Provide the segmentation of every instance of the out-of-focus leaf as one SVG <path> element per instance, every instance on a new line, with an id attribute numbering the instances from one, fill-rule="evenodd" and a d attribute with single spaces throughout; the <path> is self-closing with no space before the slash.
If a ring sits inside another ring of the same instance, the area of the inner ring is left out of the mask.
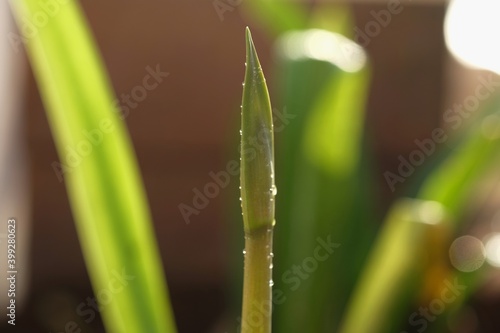
<path id="1" fill-rule="evenodd" d="M 349 308 L 343 332 L 383 332 L 392 331 L 386 326 L 393 322 L 392 330 L 397 330 L 400 323 L 407 323 L 411 314 L 398 308 L 408 308 L 410 304 L 428 303 L 437 297 L 442 290 L 443 281 L 458 281 L 467 286 L 466 290 L 430 325 L 430 331 L 439 332 L 446 324 L 449 313 L 457 309 L 479 284 L 483 270 L 467 273 L 450 270 L 448 260 L 448 252 L 453 236 L 460 228 L 460 224 L 467 209 L 466 200 L 471 194 L 475 184 L 483 177 L 485 172 L 497 161 L 500 153 L 499 119 L 497 115 L 491 114 L 463 133 L 453 151 L 444 153 L 431 162 L 430 168 L 422 172 L 425 176 L 418 179 L 422 182 L 414 192 L 416 197 L 424 202 L 434 202 L 439 204 L 448 217 L 443 235 L 437 243 L 428 243 L 433 237 L 433 233 L 424 233 L 414 245 L 421 252 L 429 249 L 433 254 L 427 258 L 446 258 L 432 268 L 427 264 L 422 266 L 418 257 L 408 258 L 407 262 L 413 264 L 408 268 L 404 262 L 394 266 L 385 274 L 375 275 L 373 267 L 383 267 L 383 263 L 398 262 L 396 254 L 387 253 L 379 256 L 375 254 L 371 257 L 369 266 L 364 271 L 361 282 L 356 289 L 356 295 Z M 374 296 L 373 291 L 367 294 L 367 290 L 382 290 L 389 285 L 395 285 L 393 280 L 402 270 L 413 272 L 421 266 L 421 271 L 413 278 L 407 274 L 403 277 L 406 282 L 405 287 L 394 286 L 391 293 L 380 293 Z M 438 280 L 434 282 L 436 293 L 422 300 L 422 295 L 428 295 L 424 277 L 433 275 L 436 271 L 440 272 Z M 376 249 L 390 243 L 386 236 L 391 233 L 390 215 L 377 241 Z M 355 318 L 366 317 L 364 313 L 376 313 L 376 318 L 369 317 L 364 323 L 370 324 L 365 326 L 356 322 Z M 402 245 L 394 252 L 408 252 Z M 412 210 L 411 206 L 407 206 L 406 210 Z M 397 203 L 393 210 L 398 209 Z"/>
<path id="2" fill-rule="evenodd" d="M 411 199 L 402 199 L 393 205 L 382 230 L 372 251 L 368 262 L 350 303 L 339 333 L 371 333 L 394 332 L 398 329 L 400 314 L 405 307 L 413 301 L 413 292 L 421 282 L 417 279 L 429 265 L 428 260 L 440 260 L 432 251 L 439 249 L 449 234 L 444 207 L 436 202 Z M 429 242 L 438 235 L 436 244 Z M 397 298 L 393 296 L 396 292 Z"/>
<path id="3" fill-rule="evenodd" d="M 418 197 L 422 199 L 433 200 L 441 202 L 453 216 L 458 217 L 463 210 L 463 205 L 470 192 L 471 187 L 480 179 L 489 166 L 499 158 L 500 152 L 499 117 L 495 115 L 491 115 L 483 119 L 480 125 L 474 127 L 455 151 L 451 153 L 445 161 L 434 170 L 425 180 L 419 191 Z"/>
<path id="4" fill-rule="evenodd" d="M 254 0 L 252 1 L 243 1 L 242 5 L 246 12 L 256 19 L 266 30 L 278 35 L 291 30 L 296 30 L 305 29 L 307 26 L 307 14 L 306 7 L 302 4 L 287 0 Z"/>
<path id="5" fill-rule="evenodd" d="M 283 129 L 283 144 L 279 146 L 280 155 L 277 161 L 279 195 L 277 209 L 277 218 L 282 222 L 277 226 L 276 245 L 275 287 L 285 293 L 286 300 L 275 308 L 275 330 L 282 332 L 332 332 L 338 324 L 342 310 L 354 283 L 357 272 L 361 270 L 368 247 L 374 235 L 374 228 L 370 226 L 371 204 L 369 181 L 365 183 L 367 170 L 363 168 L 363 140 L 364 104 L 369 77 L 365 64 L 366 58 L 364 51 L 343 36 L 322 30 L 292 31 L 282 37 L 278 44 L 279 59 L 284 65 L 282 72 L 282 83 L 284 87 L 283 103 L 287 113 L 295 116 Z M 301 276 L 294 272 L 294 267 L 300 267 L 305 259 L 312 256 L 318 244 L 317 237 L 323 240 L 329 239 L 341 246 L 323 262 L 319 262 L 315 270 Z"/>
<path id="6" fill-rule="evenodd" d="M 417 193 L 418 198 L 426 198 L 440 201 L 447 209 L 453 217 L 455 233 L 459 234 L 464 220 L 464 216 L 471 207 L 466 204 L 475 190 L 475 185 L 493 168 L 500 162 L 500 117 L 498 109 L 500 98 L 497 93 L 482 110 L 483 116 L 475 120 L 475 124 L 461 134 L 461 137 L 455 139 L 454 149 L 446 154 L 447 158 L 439 162 L 422 182 Z M 430 332 L 441 332 L 448 323 L 448 320 L 459 312 L 461 306 L 478 287 L 484 277 L 487 266 L 470 272 L 454 271 L 448 279 L 460 281 L 466 288 L 453 303 L 453 305 L 447 308 L 430 327 Z M 450 238 L 449 245 L 454 240 Z"/>
<path id="7" fill-rule="evenodd" d="M 153 231 L 145 194 L 127 131 L 114 105 L 113 95 L 100 58 L 80 8 L 75 0 L 54 3 L 54 14 L 48 17 L 46 24 L 26 40 L 29 58 L 47 111 L 49 121 L 65 176 L 65 181 L 79 237 L 95 294 L 100 298 L 103 293 L 112 293 L 112 298 L 100 307 L 106 328 L 110 332 L 155 332 L 162 333 L 175 332 L 174 324 L 162 267 Z M 36 0 L 13 0 L 11 4 L 18 23 L 22 27 L 24 20 L 33 21 L 34 17 L 44 12 L 44 2 Z M 117 288 L 117 281 L 123 283 Z"/>
<path id="8" fill-rule="evenodd" d="M 320 29 L 340 34 L 350 39 L 354 39 L 354 32 L 353 28 L 355 25 L 351 10 L 348 5 L 342 4 L 334 4 L 330 3 L 326 4 L 321 4 L 319 3 L 313 6 L 308 25 L 309 29 Z"/>

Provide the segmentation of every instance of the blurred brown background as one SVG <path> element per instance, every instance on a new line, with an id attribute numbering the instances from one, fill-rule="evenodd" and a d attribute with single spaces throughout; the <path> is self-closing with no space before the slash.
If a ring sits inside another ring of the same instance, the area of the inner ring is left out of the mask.
<path id="1" fill-rule="evenodd" d="M 236 159 L 240 100 L 244 66 L 244 26 L 251 26 L 273 96 L 273 61 L 271 55 L 272 42 L 251 19 L 242 15 L 238 8 L 224 14 L 224 20 L 220 20 L 211 1 L 81 1 L 100 47 L 117 96 L 130 93 L 135 86 L 141 84 L 148 65 L 153 68 L 157 65 L 171 74 L 135 108 L 126 119 L 139 161 L 148 196 L 171 293 L 174 309 L 180 332 L 211 332 L 223 316 L 227 305 L 228 277 L 228 225 L 239 221 L 229 221 L 223 205 L 229 200 L 238 201 L 236 180 L 186 225 L 179 211 L 178 204 L 191 202 L 194 188 L 199 188 L 209 181 L 209 172 L 223 170 L 230 159 Z M 450 71 L 455 71 L 457 66 L 450 62 L 444 44 L 442 29 L 445 4 L 413 1 L 367 47 L 373 65 L 373 78 L 368 109 L 368 129 L 374 137 L 373 144 L 380 170 L 376 171 L 382 207 L 386 207 L 397 193 L 391 193 L 382 175 L 383 171 L 397 168 L 399 154 L 407 154 L 414 148 L 413 140 L 426 136 L 439 124 L 440 114 L 446 107 L 450 92 L 444 89 Z M 32 211 L 31 288 L 24 313 L 18 320 L 27 332 L 43 331 L 52 315 L 62 306 L 72 309 L 92 293 L 80 250 L 64 186 L 55 175 L 51 163 L 58 160 L 43 107 L 33 79 L 29 73 L 23 107 L 26 118 L 26 133 L 29 149 Z M 385 8 L 385 4 L 357 1 L 352 4 L 357 26 L 361 27 L 372 18 L 370 10 Z M 91 328 L 99 332 L 99 323 L 92 323 Z"/>

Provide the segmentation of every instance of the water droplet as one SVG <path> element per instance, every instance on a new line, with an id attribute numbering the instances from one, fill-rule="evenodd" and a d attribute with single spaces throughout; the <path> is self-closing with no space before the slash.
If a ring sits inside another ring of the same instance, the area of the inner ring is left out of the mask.
<path id="1" fill-rule="evenodd" d="M 239 200 L 242 201 L 242 197 L 240 197 Z"/>
<path id="2" fill-rule="evenodd" d="M 243 255 L 246 255 L 246 250 L 244 248 L 243 252 Z"/>
<path id="3" fill-rule="evenodd" d="M 270 190 L 271 194 L 274 196 L 276 196 L 277 192 L 277 189 L 275 185 L 273 185 Z"/>
<path id="4" fill-rule="evenodd" d="M 242 83 L 242 86 L 245 86 L 245 83 Z"/>
<path id="5" fill-rule="evenodd" d="M 245 61 L 245 66 L 246 68 L 247 64 Z"/>
<path id="6" fill-rule="evenodd" d="M 269 266 L 269 269 L 273 269 L 273 265 L 272 262 Z"/>
<path id="7" fill-rule="evenodd" d="M 239 131 L 240 135 L 242 135 L 242 130 Z"/>
<path id="8" fill-rule="evenodd" d="M 275 254 L 271 253 L 268 255 L 272 258 L 275 256 L 273 255 Z"/>
<path id="9" fill-rule="evenodd" d="M 239 186 L 240 191 L 241 190 L 241 186 Z"/>
<path id="10" fill-rule="evenodd" d="M 269 286 L 272 287 L 274 284 L 273 280 L 270 280 L 269 282 Z"/>

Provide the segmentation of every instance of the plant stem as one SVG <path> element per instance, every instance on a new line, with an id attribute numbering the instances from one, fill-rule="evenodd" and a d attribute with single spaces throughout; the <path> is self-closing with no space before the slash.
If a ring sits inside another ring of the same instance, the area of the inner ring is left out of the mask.
<path id="1" fill-rule="evenodd" d="M 272 260 L 273 256 L 272 251 L 273 225 L 250 232 L 245 235 L 245 253 L 244 276 L 242 316 L 242 333 L 267 333 L 271 332 L 272 292 Z"/>

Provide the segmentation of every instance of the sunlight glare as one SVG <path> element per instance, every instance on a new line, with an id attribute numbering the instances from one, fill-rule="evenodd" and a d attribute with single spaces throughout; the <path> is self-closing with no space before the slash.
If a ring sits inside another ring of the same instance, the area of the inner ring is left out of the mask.
<path id="1" fill-rule="evenodd" d="M 449 5 L 445 20 L 444 29 L 446 44 L 451 53 L 461 62 L 468 66 L 490 70 L 500 74 L 500 49 L 497 45 L 498 39 L 498 31 L 500 31 L 500 1 L 496 0 L 452 0 Z"/>

